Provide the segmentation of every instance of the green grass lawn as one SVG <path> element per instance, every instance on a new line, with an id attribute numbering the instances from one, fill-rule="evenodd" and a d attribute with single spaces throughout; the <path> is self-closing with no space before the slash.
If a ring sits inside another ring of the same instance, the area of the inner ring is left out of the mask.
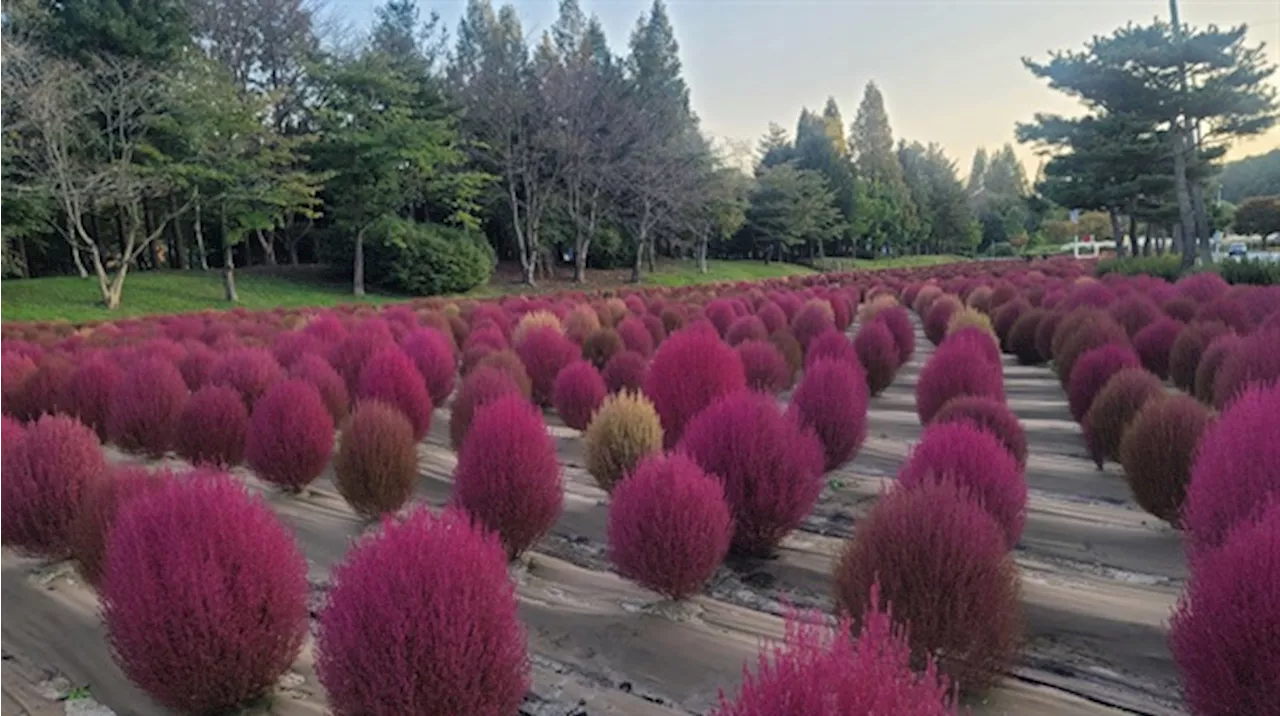
<path id="1" fill-rule="evenodd" d="M 872 260 L 841 257 L 829 257 L 816 261 L 824 270 L 840 272 L 845 271 L 925 267 L 971 260 L 962 256 L 941 254 L 943 255 L 914 255 Z"/>
<path id="2" fill-rule="evenodd" d="M 768 263 L 757 261 L 743 261 L 709 260 L 707 274 L 700 273 L 696 261 L 668 261 L 660 264 L 656 273 L 646 275 L 643 280 L 645 284 L 663 286 L 684 286 L 703 283 L 748 281 L 762 279 L 812 274 L 814 270 L 800 265 L 776 262 Z"/>

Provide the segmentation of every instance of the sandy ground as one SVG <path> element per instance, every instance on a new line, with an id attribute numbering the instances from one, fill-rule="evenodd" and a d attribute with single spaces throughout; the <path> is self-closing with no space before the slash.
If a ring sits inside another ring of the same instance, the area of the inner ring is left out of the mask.
<path id="1" fill-rule="evenodd" d="M 722 567 L 706 593 L 677 610 L 611 572 L 605 554 L 606 498 L 583 468 L 579 436 L 549 415 L 565 469 L 566 494 L 564 516 L 517 573 L 522 616 L 529 631 L 533 686 L 520 713 L 531 715 L 702 714 L 715 705 L 719 688 L 733 693 L 762 640 L 781 635 L 784 603 L 830 610 L 831 567 L 840 547 L 920 435 L 912 398 L 916 374 L 933 349 L 918 331 L 916 356 L 884 394 L 871 402 L 869 437 L 858 458 L 833 474 L 813 514 L 774 559 Z M 1031 453 L 1026 474 L 1031 494 L 1027 529 L 1015 553 L 1021 570 L 1027 633 L 1022 659 L 1000 687 L 970 705 L 978 716 L 1023 715 L 1182 714 L 1175 671 L 1166 645 L 1167 621 L 1186 573 L 1177 533 L 1135 507 L 1118 469 L 1094 470 L 1055 378 L 1046 367 L 1019 367 L 1006 358 L 1005 375 L 1009 404 L 1025 424 Z M 93 593 L 65 566 L 39 564 L 3 552 L 3 714 L 110 713 L 147 715 L 164 713 L 126 680 L 109 656 Z M 293 527 L 307 557 L 316 603 L 322 599 L 330 571 L 363 528 L 325 476 L 300 498 L 268 491 L 269 504 Z M 420 448 L 422 475 L 417 497 L 437 506 L 448 500 L 454 456 L 448 447 L 446 410 L 437 410 L 429 438 Z M 323 690 L 314 677 L 310 643 L 272 701 L 271 714 L 325 714 Z"/>

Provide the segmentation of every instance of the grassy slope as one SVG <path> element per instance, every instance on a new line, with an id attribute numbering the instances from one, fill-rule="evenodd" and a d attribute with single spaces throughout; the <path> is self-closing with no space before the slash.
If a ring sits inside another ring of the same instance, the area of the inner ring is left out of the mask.
<path id="1" fill-rule="evenodd" d="M 819 260 L 819 264 L 827 270 L 836 271 L 868 270 L 923 267 L 967 261 L 971 260 L 959 255 L 935 255 L 906 256 L 874 260 L 843 258 L 827 258 Z"/>
<path id="2" fill-rule="evenodd" d="M 127 278 L 121 309 L 111 313 L 100 306 L 96 283 L 91 279 L 60 277 L 5 281 L 0 289 L 0 316 L 5 321 L 34 321 L 63 320 L 79 322 L 153 314 L 165 314 L 231 307 L 223 299 L 220 272 L 162 272 L 133 273 Z M 348 284 L 319 279 L 312 271 L 299 278 L 266 274 L 250 270 L 236 273 L 240 305 L 251 310 L 281 306 L 322 306 L 355 301 Z M 694 262 L 664 262 L 656 274 L 646 276 L 645 283 L 653 285 L 678 286 L 707 282 L 748 280 L 811 273 L 810 269 L 790 264 L 722 261 L 710 261 L 708 274 L 699 274 Z M 492 296 L 523 290 L 516 287 L 485 286 L 472 293 L 477 296 Z M 364 302 L 381 303 L 398 300 L 403 297 L 381 295 L 364 297 Z"/>

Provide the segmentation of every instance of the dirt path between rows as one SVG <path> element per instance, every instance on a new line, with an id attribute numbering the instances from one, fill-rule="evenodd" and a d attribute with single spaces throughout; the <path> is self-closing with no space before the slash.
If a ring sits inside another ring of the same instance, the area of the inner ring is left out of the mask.
<path id="1" fill-rule="evenodd" d="M 869 439 L 856 460 L 832 473 L 816 510 L 773 559 L 721 567 L 706 594 L 675 610 L 612 572 L 605 556 L 607 500 L 583 468 L 579 435 L 548 416 L 565 470 L 566 497 L 563 517 L 516 574 L 522 615 L 529 632 L 534 685 L 521 712 L 529 715 L 702 714 L 715 705 L 719 688 L 732 693 L 762 640 L 779 636 L 786 604 L 830 610 L 831 571 L 841 545 L 892 478 L 920 431 L 912 398 L 916 374 L 933 350 L 918 330 L 916 355 L 885 393 L 871 402 Z M 1088 458 L 1057 381 L 1046 367 L 1020 367 L 1006 359 L 1005 374 L 1009 405 L 1024 423 L 1030 448 L 1027 478 L 1031 495 L 1027 527 L 1015 554 L 1021 570 L 1027 634 L 1022 660 L 1001 686 L 971 706 L 976 716 L 1023 715 L 1182 714 L 1176 677 L 1166 644 L 1167 621 L 1186 574 L 1178 534 L 1136 507 L 1117 468 L 1097 471 Z M 109 656 L 93 593 L 70 570 L 22 559 L 5 549 L 3 563 L 4 714 L 89 713 L 98 702 L 120 714 L 164 714 L 126 680 Z M 364 527 L 339 496 L 326 474 L 301 498 L 270 492 L 245 472 L 241 473 L 293 528 L 308 560 L 316 605 L 323 599 L 330 571 Z M 422 476 L 418 498 L 438 506 L 448 499 L 454 456 L 447 446 L 448 411 L 440 408 L 420 452 Z M 270 706 L 273 714 L 325 714 L 323 691 L 314 676 L 310 643 Z M 77 686 L 88 686 L 93 698 L 57 701 Z"/>

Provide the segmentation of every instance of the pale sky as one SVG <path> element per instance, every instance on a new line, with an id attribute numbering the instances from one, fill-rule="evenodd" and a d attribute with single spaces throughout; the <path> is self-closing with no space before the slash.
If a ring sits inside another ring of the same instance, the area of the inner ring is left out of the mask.
<path id="1" fill-rule="evenodd" d="M 975 148 L 1012 142 L 1015 122 L 1030 120 L 1035 111 L 1079 112 L 1076 102 L 1048 88 L 1022 67 L 1022 56 L 1044 61 L 1052 49 L 1080 49 L 1092 35 L 1107 34 L 1129 21 L 1144 23 L 1157 16 L 1168 19 L 1168 0 L 667 0 L 694 106 L 708 135 L 753 146 L 772 121 L 792 130 L 803 105 L 820 111 L 828 95 L 837 98 L 847 126 L 853 119 L 866 81 L 875 80 L 884 94 L 895 138 L 940 143 L 966 176 Z M 1197 26 L 1249 24 L 1249 44 L 1265 43 L 1270 61 L 1280 64 L 1280 0 L 1178 0 L 1183 20 Z M 651 0 L 580 0 L 585 12 L 598 15 L 616 52 L 623 53 L 637 17 L 648 8 Z M 529 37 L 536 37 L 555 20 L 556 0 L 514 1 Z M 377 2 L 370 0 L 329 0 L 329 10 L 360 28 L 367 27 Z M 1280 128 L 1232 148 L 1231 159 L 1280 148 Z M 420 0 L 422 9 L 440 12 L 453 34 L 465 0 Z M 1028 147 L 1014 145 L 1033 178 L 1039 161 Z"/>

